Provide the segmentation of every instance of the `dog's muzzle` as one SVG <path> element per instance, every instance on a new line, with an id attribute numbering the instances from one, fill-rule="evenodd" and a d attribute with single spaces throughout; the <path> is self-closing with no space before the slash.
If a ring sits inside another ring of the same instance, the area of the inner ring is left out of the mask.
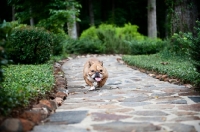
<path id="1" fill-rule="evenodd" d="M 101 76 L 99 72 L 96 72 L 94 78 L 93 79 L 98 82 L 101 81 Z"/>

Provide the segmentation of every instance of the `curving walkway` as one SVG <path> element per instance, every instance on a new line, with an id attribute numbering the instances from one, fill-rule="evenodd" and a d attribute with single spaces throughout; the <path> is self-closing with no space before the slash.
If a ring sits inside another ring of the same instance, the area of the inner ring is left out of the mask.
<path id="1" fill-rule="evenodd" d="M 49 122 L 36 126 L 33 131 L 38 132 L 92 132 L 155 132 L 193 132 L 200 131 L 200 102 L 200 96 L 190 89 L 183 86 L 172 84 L 155 79 L 146 74 L 130 68 L 122 63 L 118 63 L 117 59 L 121 56 L 98 56 L 98 59 L 102 60 L 109 73 L 109 77 L 104 87 L 99 90 L 87 92 L 88 87 L 86 87 L 82 75 L 83 65 L 90 56 L 89 55 L 85 57 L 77 57 L 66 62 L 62 67 L 68 82 L 68 89 L 69 95 L 60 107 L 55 111 L 57 112 L 49 117 Z"/>

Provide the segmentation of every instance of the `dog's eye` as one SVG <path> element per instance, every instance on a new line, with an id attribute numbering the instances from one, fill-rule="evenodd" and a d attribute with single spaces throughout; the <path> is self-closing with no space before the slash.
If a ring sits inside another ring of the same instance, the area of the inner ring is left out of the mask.
<path id="1" fill-rule="evenodd" d="M 100 70 L 101 73 L 103 70 Z"/>
<path id="2" fill-rule="evenodd" d="M 94 72 L 94 70 L 91 70 L 91 72 Z"/>

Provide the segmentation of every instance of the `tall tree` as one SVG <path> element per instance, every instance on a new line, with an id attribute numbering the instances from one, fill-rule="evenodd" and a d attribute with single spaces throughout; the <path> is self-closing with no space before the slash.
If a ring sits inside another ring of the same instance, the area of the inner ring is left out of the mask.
<path id="1" fill-rule="evenodd" d="M 148 0 L 148 37 L 153 38 L 157 38 L 157 27 L 156 12 L 156 0 Z"/>
<path id="2" fill-rule="evenodd" d="M 30 25 L 33 26 L 34 26 L 34 18 L 32 16 L 32 8 L 30 6 Z"/>
<path id="3" fill-rule="evenodd" d="M 112 0 L 112 16 L 111 14 L 112 23 L 115 23 L 115 0 Z"/>
<path id="4" fill-rule="evenodd" d="M 195 26 L 198 15 L 197 5 L 195 0 L 183 0 L 179 1 L 176 1 L 172 3 L 172 10 L 173 10 L 171 19 L 172 25 L 171 29 L 172 33 L 172 34 L 176 32 L 183 31 L 181 32 L 186 32 L 191 31 L 189 32 L 194 32 L 193 27 Z"/>
<path id="5" fill-rule="evenodd" d="M 16 7 L 12 6 L 12 21 L 15 21 L 15 8 Z"/>
<path id="6" fill-rule="evenodd" d="M 79 14 L 79 8 L 81 7 L 80 4 L 73 0 L 47 0 L 43 1 L 39 0 L 8 0 L 8 4 L 15 7 L 16 11 L 16 17 L 19 21 L 21 23 L 29 23 L 30 20 L 30 25 L 34 25 L 43 27 L 55 33 L 64 33 L 64 25 L 67 23 L 73 23 L 78 20 L 79 20 L 77 17 Z M 71 7 L 72 6 L 75 8 L 67 10 L 66 7 Z M 73 16 L 74 16 L 76 17 L 72 17 Z"/>
<path id="7" fill-rule="evenodd" d="M 68 35 L 72 38 L 77 39 L 77 31 L 76 20 L 76 16 L 74 12 L 72 12 L 70 15 L 70 17 L 71 21 L 67 23 L 68 29 Z M 72 11 L 75 9 L 74 5 L 69 5 L 71 6 L 68 6 L 67 10 L 71 10 Z"/>
<path id="8" fill-rule="evenodd" d="M 93 4 L 92 0 L 89 0 L 89 10 L 90 22 L 90 26 L 94 26 L 95 25 L 94 20 L 94 15 L 93 8 Z"/>

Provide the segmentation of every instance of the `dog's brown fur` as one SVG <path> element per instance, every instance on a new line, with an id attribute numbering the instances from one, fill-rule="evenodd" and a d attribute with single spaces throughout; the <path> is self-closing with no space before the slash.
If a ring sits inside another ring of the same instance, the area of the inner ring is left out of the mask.
<path id="1" fill-rule="evenodd" d="M 101 87 L 105 84 L 108 77 L 108 73 L 105 67 L 103 67 L 103 62 L 95 58 L 92 58 L 90 59 L 85 63 L 83 71 L 83 77 L 85 81 L 89 86 L 94 87 L 93 83 L 96 82 L 97 82 L 97 86 L 100 87 Z M 96 80 L 91 77 L 94 76 L 95 73 L 99 73 L 100 77 L 101 75 L 101 80 L 99 81 L 94 81 Z"/>

